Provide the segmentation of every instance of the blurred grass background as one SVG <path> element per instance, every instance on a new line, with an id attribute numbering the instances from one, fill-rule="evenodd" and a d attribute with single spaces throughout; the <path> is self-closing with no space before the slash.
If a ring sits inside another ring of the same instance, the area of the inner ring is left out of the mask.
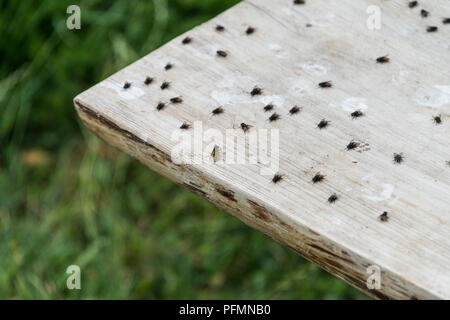
<path id="1" fill-rule="evenodd" d="M 142 166 L 138 162 L 108 146 L 83 128 L 74 111 L 72 100 L 75 95 L 160 46 L 172 38 L 209 19 L 235 4 L 238 0 L 191 0 L 109 1 L 101 0 L 71 1 L 0 1 L 0 299 L 98 298 L 103 299 L 221 299 L 365 299 L 364 295 L 256 231 Z M 80 265 L 82 271 L 81 290 L 67 290 L 65 269 L 72 264 Z M 66 27 L 66 7 L 77 3 L 81 8 L 82 29 L 70 31 Z"/>

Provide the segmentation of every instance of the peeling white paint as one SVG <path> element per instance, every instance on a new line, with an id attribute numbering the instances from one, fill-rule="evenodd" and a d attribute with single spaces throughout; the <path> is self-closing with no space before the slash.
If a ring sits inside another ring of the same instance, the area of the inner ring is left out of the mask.
<path id="1" fill-rule="evenodd" d="M 298 96 L 303 96 L 307 94 L 312 91 L 314 87 L 313 83 L 304 79 L 295 79 L 292 83 L 290 87 L 289 92 L 291 95 Z"/>
<path id="2" fill-rule="evenodd" d="M 397 73 L 399 74 L 394 74 L 392 77 L 392 83 L 398 86 L 406 83 L 408 79 L 408 77 L 410 73 L 408 70 L 401 70 Z"/>
<path id="3" fill-rule="evenodd" d="M 214 90 L 210 92 L 210 98 L 217 102 L 220 105 L 250 103 L 254 103 L 260 101 L 264 96 L 255 97 L 251 97 L 250 92 L 253 88 L 258 82 L 254 79 L 250 77 L 246 76 L 241 76 L 237 77 L 225 77 L 219 82 L 217 86 L 221 90 Z"/>
<path id="4" fill-rule="evenodd" d="M 375 176 L 372 172 L 362 178 L 362 182 L 368 184 L 368 187 L 363 189 L 364 197 L 369 200 L 377 202 L 389 200 L 392 196 L 393 192 L 395 188 L 392 184 L 382 184 L 380 189 L 379 183 L 378 185 L 378 180 L 374 178 Z M 379 190 L 382 188 L 381 193 Z"/>
<path id="5" fill-rule="evenodd" d="M 417 90 L 414 96 L 414 101 L 420 105 L 432 107 L 437 108 L 441 108 L 447 105 L 450 105 L 450 85 L 435 85 L 432 87 L 422 87 Z"/>
<path id="6" fill-rule="evenodd" d="M 278 44 L 274 43 L 270 43 L 268 46 L 270 50 L 275 51 L 281 51 L 282 49 L 282 47 Z"/>
<path id="7" fill-rule="evenodd" d="M 341 108 L 343 111 L 348 112 L 354 112 L 352 111 L 359 110 L 364 111 L 368 109 L 368 102 L 367 98 L 357 97 L 351 97 L 347 99 L 338 104 L 332 103 L 329 104 L 329 107 L 334 108 Z"/>
<path id="8" fill-rule="evenodd" d="M 256 104 L 260 103 L 265 105 L 271 103 L 277 106 L 282 106 L 285 100 L 284 97 L 277 95 L 271 95 L 256 97 L 252 97 L 248 94 L 250 93 L 235 94 L 228 91 L 221 91 L 215 90 L 211 92 L 211 98 L 215 101 L 220 105 L 241 104 Z"/>
<path id="9" fill-rule="evenodd" d="M 429 120 L 426 115 L 418 113 L 408 113 L 406 119 L 407 117 L 407 121 L 411 123 L 422 123 L 426 120 L 428 119 Z"/>
<path id="10" fill-rule="evenodd" d="M 284 50 L 280 45 L 275 43 L 272 43 L 268 45 L 268 48 L 272 51 L 276 52 L 276 56 L 279 58 L 285 58 L 289 55 L 288 51 Z"/>
<path id="11" fill-rule="evenodd" d="M 373 173 L 370 173 L 368 174 L 362 178 L 363 183 L 364 182 L 368 182 L 374 175 Z"/>
<path id="12" fill-rule="evenodd" d="M 234 82 L 233 77 L 226 77 L 218 82 L 217 86 L 220 88 L 232 88 L 235 84 L 235 80 Z"/>
<path id="13" fill-rule="evenodd" d="M 200 59 L 205 60 L 213 60 L 215 59 L 217 50 L 218 50 L 216 46 L 210 44 L 206 44 L 201 46 L 200 46 L 195 50 L 190 51 L 192 54 Z"/>
<path id="14" fill-rule="evenodd" d="M 263 96 L 258 99 L 258 102 L 261 102 L 266 105 L 267 104 L 273 103 L 276 106 L 281 106 L 283 105 L 285 100 L 284 97 L 277 95 L 273 95 L 269 96 Z"/>
<path id="15" fill-rule="evenodd" d="M 383 190 L 377 195 L 365 195 L 364 197 L 372 201 L 378 202 L 387 200 L 391 198 L 394 190 L 394 186 L 390 184 L 383 184 Z"/>
<path id="16" fill-rule="evenodd" d="M 211 92 L 211 98 L 216 101 L 219 105 L 224 105 L 237 103 L 238 102 L 242 102 L 243 98 L 244 98 L 243 95 L 238 95 L 231 93 L 227 91 L 219 91 L 215 90 Z"/>
<path id="17" fill-rule="evenodd" d="M 310 62 L 305 63 L 301 64 L 298 66 L 307 73 L 313 76 L 323 76 L 327 74 L 327 68 L 321 65 Z"/>
<path id="18" fill-rule="evenodd" d="M 294 10 L 293 12 L 292 8 L 288 7 L 282 7 L 281 10 L 284 14 L 291 16 L 294 14 Z"/>
<path id="19" fill-rule="evenodd" d="M 131 85 L 130 88 L 126 89 L 123 88 L 123 84 L 119 84 L 107 81 L 102 81 L 99 85 L 106 88 L 114 91 L 121 99 L 126 100 L 130 100 L 137 99 L 144 95 L 146 93 L 142 89 L 134 85 L 133 81 L 130 81 Z"/>
<path id="20" fill-rule="evenodd" d="M 310 20 L 310 22 L 313 26 L 318 27 L 323 27 L 330 26 L 331 24 L 334 20 L 336 15 L 333 13 L 331 12 L 327 14 L 318 19 L 314 19 Z"/>

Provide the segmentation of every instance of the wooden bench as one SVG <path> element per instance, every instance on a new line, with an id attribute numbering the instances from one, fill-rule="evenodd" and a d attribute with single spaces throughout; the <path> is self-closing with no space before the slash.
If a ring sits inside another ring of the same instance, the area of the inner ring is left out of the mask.
<path id="1" fill-rule="evenodd" d="M 77 112 L 85 125 L 95 134 L 158 172 L 274 239 L 373 297 L 400 299 L 450 299 L 450 98 L 450 25 L 442 19 L 450 16 L 449 0 L 422 0 L 415 6 L 407 1 L 355 0 L 310 0 L 297 4 L 290 0 L 247 0 L 208 22 L 182 35 L 74 98 Z M 248 149 L 244 164 L 226 160 L 240 145 L 211 143 L 201 135 L 209 131 L 223 136 L 233 132 Z M 174 155 L 182 133 L 192 138 L 198 161 L 179 161 Z M 266 135 L 271 145 L 251 140 Z"/>

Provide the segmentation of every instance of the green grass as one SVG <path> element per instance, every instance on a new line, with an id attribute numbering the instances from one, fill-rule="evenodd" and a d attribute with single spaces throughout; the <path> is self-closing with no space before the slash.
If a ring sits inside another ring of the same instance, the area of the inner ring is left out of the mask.
<path id="1" fill-rule="evenodd" d="M 239 1 L 233 0 L 191 0 L 115 1 L 94 0 L 78 1 L 82 14 L 82 30 L 70 31 L 65 28 L 66 9 L 73 1 L 0 1 L 0 175 L 0 299 L 52 299 L 56 298 L 101 299 L 253 298 L 306 299 L 365 299 L 364 295 L 256 231 L 151 171 L 127 156 L 109 147 L 82 127 L 74 111 L 72 100 L 75 95 L 163 44 L 175 36 L 209 19 Z M 72 264 L 80 265 L 82 271 L 81 290 L 67 290 L 65 269 Z"/>

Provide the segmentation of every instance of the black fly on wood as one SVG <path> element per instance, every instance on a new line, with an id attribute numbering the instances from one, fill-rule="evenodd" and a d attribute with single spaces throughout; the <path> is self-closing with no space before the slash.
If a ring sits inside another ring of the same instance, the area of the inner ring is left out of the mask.
<path id="1" fill-rule="evenodd" d="M 185 122 L 180 126 L 180 129 L 186 130 L 190 128 L 190 124 L 189 124 Z"/>
<path id="2" fill-rule="evenodd" d="M 325 176 L 319 173 L 315 173 L 317 174 L 312 178 L 312 181 L 314 184 L 320 182 L 324 180 Z"/>
<path id="3" fill-rule="evenodd" d="M 277 183 L 281 181 L 283 178 L 283 176 L 279 174 L 277 174 L 272 178 L 272 182 L 275 183 Z"/>
<path id="4" fill-rule="evenodd" d="M 317 127 L 320 129 L 326 128 L 329 125 L 329 121 L 328 121 L 324 119 L 323 119 L 318 123 Z"/>

